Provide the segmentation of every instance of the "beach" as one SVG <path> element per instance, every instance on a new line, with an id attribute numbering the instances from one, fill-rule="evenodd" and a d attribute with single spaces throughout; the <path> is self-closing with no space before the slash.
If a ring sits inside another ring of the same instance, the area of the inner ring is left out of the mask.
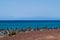
<path id="1" fill-rule="evenodd" d="M 0 21 L 0 40 L 60 40 L 60 21 Z"/>
<path id="2" fill-rule="evenodd" d="M 60 40 L 60 29 L 48 29 L 50 30 L 46 29 L 42 31 L 38 30 L 40 31 L 34 31 L 22 32 L 16 33 L 16 35 L 12 36 L 7 36 L 0 38 L 0 40 Z"/>

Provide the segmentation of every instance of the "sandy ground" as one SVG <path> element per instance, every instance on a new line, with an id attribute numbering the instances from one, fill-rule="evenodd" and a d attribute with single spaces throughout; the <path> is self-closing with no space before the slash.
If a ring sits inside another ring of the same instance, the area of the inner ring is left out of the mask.
<path id="1" fill-rule="evenodd" d="M 53 30 L 48 30 L 38 31 L 26 32 L 22 32 L 18 33 L 14 36 L 9 36 L 11 37 L 7 36 L 2 38 L 0 38 L 0 40 L 60 40 L 60 30 L 55 30 L 57 29 Z"/>

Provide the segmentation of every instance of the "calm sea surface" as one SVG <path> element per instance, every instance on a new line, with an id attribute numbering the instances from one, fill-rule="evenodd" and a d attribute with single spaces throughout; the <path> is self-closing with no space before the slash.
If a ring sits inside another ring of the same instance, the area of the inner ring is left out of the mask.
<path id="1" fill-rule="evenodd" d="M 33 27 L 31 28 L 36 28 L 37 26 L 41 28 L 48 27 L 48 28 L 52 28 L 56 27 L 54 28 L 60 27 L 60 20 L 0 20 L 0 29 L 4 29 L 8 28 L 13 29 L 18 28 L 18 29 L 22 28 Z"/>

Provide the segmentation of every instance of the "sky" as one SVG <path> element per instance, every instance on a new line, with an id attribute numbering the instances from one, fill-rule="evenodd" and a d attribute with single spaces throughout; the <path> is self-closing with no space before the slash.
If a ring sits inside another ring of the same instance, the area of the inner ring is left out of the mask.
<path id="1" fill-rule="evenodd" d="M 0 0 L 0 20 L 60 20 L 60 0 Z"/>

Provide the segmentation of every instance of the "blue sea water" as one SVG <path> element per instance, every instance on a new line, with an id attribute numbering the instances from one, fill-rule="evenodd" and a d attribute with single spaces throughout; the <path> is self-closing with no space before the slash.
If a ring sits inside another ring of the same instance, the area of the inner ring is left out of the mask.
<path id="1" fill-rule="evenodd" d="M 8 28 L 13 29 L 18 28 L 18 29 L 22 28 L 33 27 L 31 28 L 36 28 L 38 26 L 40 28 L 49 27 L 47 28 L 52 28 L 56 27 L 54 28 L 60 27 L 60 20 L 0 20 L 0 29 L 4 29 Z"/>

